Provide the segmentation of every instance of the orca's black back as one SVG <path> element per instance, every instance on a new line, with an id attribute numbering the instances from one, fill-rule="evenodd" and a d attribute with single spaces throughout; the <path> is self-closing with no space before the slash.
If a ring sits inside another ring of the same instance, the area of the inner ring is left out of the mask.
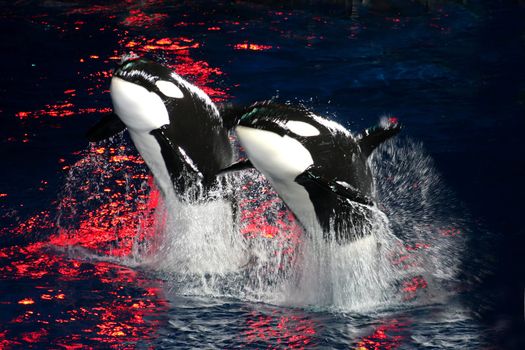
<path id="1" fill-rule="evenodd" d="M 219 171 L 232 163 L 232 150 L 226 129 L 223 126 L 219 116 L 207 105 L 202 101 L 197 98 L 192 96 L 190 90 L 180 87 L 184 94 L 185 98 L 181 99 L 168 98 L 164 101 L 168 110 L 170 118 L 170 124 L 166 127 L 165 132 L 168 137 L 176 143 L 191 160 L 203 176 L 202 180 L 205 187 L 211 185 Z"/>

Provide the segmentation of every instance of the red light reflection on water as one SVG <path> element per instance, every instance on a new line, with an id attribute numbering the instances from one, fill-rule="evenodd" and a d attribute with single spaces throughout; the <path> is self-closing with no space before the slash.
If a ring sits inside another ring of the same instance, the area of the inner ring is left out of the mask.
<path id="1" fill-rule="evenodd" d="M 137 201 L 118 190 L 125 185 L 118 177 L 119 172 L 129 172 L 141 182 L 145 179 L 136 171 L 136 165 L 144 163 L 137 155 L 126 154 L 126 148 L 94 147 L 90 155 L 77 163 L 74 167 L 93 166 L 92 156 L 107 157 L 109 163 L 119 170 L 112 173 L 114 183 L 108 195 L 110 201 L 79 215 L 78 228 L 66 230 L 60 229 L 44 241 L 30 244 L 25 247 L 12 247 L 0 249 L 0 281 L 8 280 L 11 285 L 18 283 L 24 286 L 14 299 L 0 300 L 2 304 L 20 306 L 11 312 L 12 319 L 4 325 L 0 336 L 0 348 L 16 346 L 46 346 L 50 344 L 66 348 L 86 348 L 86 343 L 96 348 L 134 348 L 134 343 L 155 338 L 161 317 L 167 308 L 167 302 L 162 298 L 160 290 L 151 281 L 143 280 L 136 271 L 117 265 L 100 261 L 86 262 L 59 255 L 50 251 L 49 246 L 70 248 L 75 245 L 104 255 L 125 256 L 131 254 L 134 243 L 150 239 L 154 232 L 154 212 L 158 205 L 160 198 L 158 191 L 148 187 L 137 192 L 139 196 L 144 196 L 143 200 Z M 55 228 L 54 221 L 48 211 L 42 211 L 10 229 L 10 233 L 27 236 L 40 234 L 44 231 Z M 65 205 L 74 205 L 76 198 L 65 198 Z"/>
<path id="2" fill-rule="evenodd" d="M 223 101 L 231 97 L 225 88 L 215 86 L 215 82 L 216 77 L 223 75 L 223 71 L 217 67 L 213 67 L 207 62 L 203 60 L 195 60 L 190 55 L 190 50 L 200 47 L 200 43 L 191 38 L 183 37 L 172 38 L 168 37 L 156 38 L 147 38 L 142 35 L 131 40 L 125 38 L 121 40 L 120 45 L 125 48 L 141 53 L 164 52 L 174 55 L 174 64 L 169 65 L 170 68 L 175 70 L 178 74 L 188 79 L 200 88 L 216 102 Z"/>
<path id="3" fill-rule="evenodd" d="M 91 171 L 98 176 L 103 175 L 108 181 L 97 185 L 103 187 L 98 190 L 104 192 L 90 194 L 94 189 L 92 180 L 86 179 L 77 189 L 80 194 L 89 196 L 87 200 L 97 199 L 98 206 L 79 213 L 74 211 L 70 214 L 61 213 L 67 217 L 73 214 L 74 226 L 66 228 L 61 227 L 56 234 L 51 235 L 48 242 L 53 245 L 61 247 L 78 246 L 89 249 L 103 255 L 116 256 L 129 256 L 137 245 L 150 240 L 154 237 L 156 228 L 156 209 L 161 200 L 159 191 L 154 187 L 152 178 L 136 170 L 137 166 L 141 166 L 144 162 L 142 158 L 134 154 L 129 154 L 125 146 L 115 147 L 92 147 L 89 154 L 74 165 L 75 169 L 89 168 L 94 164 L 100 162 L 109 162 L 114 170 L 109 174 L 103 173 L 101 168 L 96 167 Z M 64 197 L 60 206 L 64 208 L 75 207 L 78 203 L 77 198 L 73 195 Z M 148 186 L 142 185 L 145 181 L 149 182 Z M 132 196 L 127 190 L 132 190 Z M 100 204 L 99 199 L 104 199 Z"/>
<path id="4" fill-rule="evenodd" d="M 193 83 L 199 87 L 216 102 L 223 101 L 231 97 L 227 88 L 216 86 L 215 81 L 216 77 L 223 75 L 223 71 L 217 67 L 213 67 L 206 61 L 193 59 L 190 55 L 190 50 L 202 46 L 192 38 L 184 37 L 177 37 L 147 38 L 141 35 L 132 39 L 124 35 L 119 41 L 120 46 L 126 49 L 145 54 L 162 52 L 175 55 L 174 64 L 170 67 L 183 77 L 187 77 Z M 37 119 L 45 117 L 60 118 L 73 117 L 79 115 L 98 113 L 110 113 L 111 107 L 78 107 L 74 101 L 80 93 L 75 87 L 64 90 L 65 99 L 59 102 L 46 104 L 42 109 L 31 111 L 24 110 L 18 112 L 14 115 L 20 120 Z M 111 76 L 111 71 L 108 69 L 89 73 L 83 72 L 78 73 L 94 85 L 85 89 L 82 94 L 92 95 L 107 93 Z M 112 56 L 108 57 L 107 61 L 121 59 L 116 51 Z M 265 46 L 249 44 L 249 49 L 266 49 Z M 106 7 L 93 7 L 88 11 L 107 11 Z M 93 53 L 89 55 L 89 59 L 94 60 L 100 59 L 101 55 Z M 80 63 L 85 63 L 88 59 L 80 58 Z M 139 14 L 140 10 L 132 10 L 132 13 Z"/>
<path id="5" fill-rule="evenodd" d="M 404 270 L 408 270 L 419 267 L 421 263 L 420 260 L 420 254 L 424 254 L 424 251 L 432 247 L 428 244 L 424 243 L 417 243 L 410 245 L 406 245 L 403 250 L 390 259 L 393 265 Z M 416 276 L 408 277 L 401 281 L 400 294 L 401 292 L 403 300 L 408 301 L 415 300 L 421 291 L 428 287 L 428 283 L 423 276 L 418 275 Z"/>
<path id="6" fill-rule="evenodd" d="M 449 228 L 444 228 L 439 230 L 440 235 L 447 237 L 453 237 L 461 235 L 461 232 L 459 228 L 451 227 L 447 227 Z"/>
<path id="7" fill-rule="evenodd" d="M 115 6 L 109 5 L 90 5 L 92 6 L 85 7 L 75 8 L 69 11 L 68 13 L 69 15 L 76 14 L 87 15 L 91 15 L 105 13 L 110 13 L 114 11 L 115 10 Z"/>
<path id="8" fill-rule="evenodd" d="M 269 50 L 273 48 L 273 46 L 269 45 L 256 44 L 252 43 L 240 43 L 234 45 L 234 49 L 237 50 L 243 50 L 260 51 L 264 51 Z"/>
<path id="9" fill-rule="evenodd" d="M 129 11 L 129 16 L 125 18 L 122 22 L 123 25 L 145 28 L 147 28 L 152 25 L 157 25 L 161 24 L 164 20 L 168 18 L 168 15 L 163 13 L 156 13 L 148 14 L 139 9 L 133 9 Z"/>
<path id="10" fill-rule="evenodd" d="M 35 214 L 25 220 L 14 227 L 7 227 L 0 229 L 0 233 L 7 233 L 17 235 L 30 235 L 37 232 L 41 231 L 45 231 L 53 228 L 54 224 L 51 218 L 51 215 L 49 211 L 42 211 Z"/>
<path id="11" fill-rule="evenodd" d="M 301 226 L 291 211 L 284 206 L 282 201 L 273 190 L 250 181 L 241 188 L 248 193 L 259 193 L 258 197 L 254 199 L 245 198 L 240 203 L 240 233 L 247 239 L 256 239 L 261 238 L 274 240 L 279 247 L 275 254 L 281 254 L 279 269 L 285 271 L 294 263 L 296 256 L 296 252 L 302 239 L 303 231 Z"/>
<path id="12" fill-rule="evenodd" d="M 144 37 L 138 37 L 133 40 L 125 40 L 123 46 L 128 49 L 134 50 L 134 51 L 146 53 L 158 50 L 163 51 L 170 52 L 174 52 L 196 48 L 200 47 L 200 44 L 196 42 L 192 39 L 183 37 L 175 38 L 167 38 L 155 39 L 157 38 L 148 39 Z M 188 52 L 179 53 L 180 54 L 187 54 Z"/>
<path id="13" fill-rule="evenodd" d="M 404 293 L 404 299 L 406 300 L 410 300 L 416 298 L 418 291 L 425 289 L 428 287 L 428 282 L 421 276 L 415 276 L 408 280 L 404 281 L 402 286 L 402 290 Z"/>
<path id="14" fill-rule="evenodd" d="M 216 86 L 214 86 L 215 81 L 215 77 L 223 75 L 221 68 L 211 67 L 208 62 L 201 60 L 197 61 L 188 56 L 178 56 L 176 64 L 171 67 L 180 75 L 184 77 L 189 77 L 191 81 L 205 92 L 213 101 L 218 102 L 227 100 L 231 97 L 228 92 L 229 89 Z"/>
<path id="15" fill-rule="evenodd" d="M 290 349 L 303 349 L 311 344 L 316 333 L 314 322 L 308 318 L 294 315 L 288 316 L 278 315 L 276 311 L 273 315 L 264 315 L 256 312 L 253 312 L 246 322 L 248 329 L 244 333 L 244 340 L 248 345 L 260 342 L 272 345 L 264 345 L 268 349 L 279 349 L 283 348 Z"/>
<path id="16" fill-rule="evenodd" d="M 111 108 L 76 108 L 72 102 L 63 102 L 65 103 L 52 104 L 48 104 L 43 108 L 39 110 L 35 111 L 22 111 L 15 114 L 17 118 L 21 120 L 28 119 L 38 119 L 44 117 L 61 118 L 70 117 L 75 115 L 95 113 L 107 113 L 111 111 Z"/>
<path id="17" fill-rule="evenodd" d="M 54 344 L 67 348 L 86 348 L 86 343 L 95 347 L 114 348 L 135 348 L 134 343 L 153 339 L 161 321 L 159 317 L 165 312 L 168 304 L 152 281 L 142 279 L 135 271 L 121 266 L 105 262 L 85 262 L 74 260 L 51 253 L 41 244 L 36 243 L 24 248 L 14 247 L 1 249 L 2 253 L 9 258 L 8 262 L 0 260 L 0 280 L 9 278 L 11 285 L 35 286 L 32 288 L 20 288 L 13 292 L 12 296 L 21 298 L 14 302 L 1 301 L 11 308 L 12 319 L 3 324 L 0 334 L 0 348 L 8 348 L 12 346 L 45 346 Z M 68 324 L 67 336 L 62 330 L 64 324 Z M 25 330 L 24 334 L 19 332 L 21 326 Z"/>
<path id="18" fill-rule="evenodd" d="M 390 350 L 398 348 L 401 344 L 404 337 L 398 334 L 407 326 L 405 323 L 396 320 L 392 320 L 384 324 L 376 327 L 374 332 L 370 335 L 365 337 L 357 343 L 356 350 Z"/>

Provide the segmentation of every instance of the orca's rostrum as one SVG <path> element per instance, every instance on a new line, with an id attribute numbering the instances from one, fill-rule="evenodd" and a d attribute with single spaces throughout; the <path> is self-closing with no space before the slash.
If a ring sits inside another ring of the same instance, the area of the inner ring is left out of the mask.
<path id="1" fill-rule="evenodd" d="M 88 139 L 93 142 L 103 140 L 120 132 L 127 128 L 134 144 L 153 174 L 157 184 L 164 196 L 174 194 L 183 199 L 187 199 L 190 193 L 197 193 L 201 188 L 205 191 L 213 186 L 218 172 L 232 162 L 232 150 L 226 129 L 216 107 L 210 99 L 202 90 L 188 82 L 165 66 L 150 60 L 133 56 L 124 56 L 111 80 L 110 92 L 113 105 L 113 113 L 104 117 L 101 121 L 89 130 L 87 134 Z"/>
<path id="2" fill-rule="evenodd" d="M 240 143 L 246 151 L 249 160 L 230 166 L 234 170 L 244 168 L 252 165 L 268 179 L 276 191 L 302 224 L 309 231 L 322 231 L 325 238 L 331 239 L 330 232 L 335 232 L 335 239 L 339 242 L 350 241 L 361 237 L 366 234 L 354 226 L 366 218 L 363 214 L 363 206 L 373 206 L 373 178 L 368 159 L 370 155 L 377 146 L 400 131 L 400 125 L 393 119 L 385 119 L 377 126 L 366 130 L 355 138 L 346 128 L 335 122 L 318 116 L 305 108 L 265 102 L 255 104 L 245 109 L 233 111 L 229 117 L 237 122 L 235 129 Z"/>

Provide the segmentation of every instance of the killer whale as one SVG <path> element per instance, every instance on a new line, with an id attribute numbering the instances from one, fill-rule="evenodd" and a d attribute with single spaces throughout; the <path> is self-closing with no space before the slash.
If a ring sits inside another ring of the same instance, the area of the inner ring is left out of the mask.
<path id="1" fill-rule="evenodd" d="M 233 165 L 223 171 L 236 170 L 253 166 L 269 180 L 278 194 L 307 230 L 323 232 L 324 239 L 334 239 L 340 243 L 362 238 L 364 231 L 359 229 L 359 224 L 366 219 L 367 208 L 372 208 L 375 204 L 373 197 L 373 178 L 368 159 L 375 148 L 384 141 L 400 132 L 400 125 L 394 120 L 383 120 L 379 125 L 365 130 L 356 138 L 342 125 L 314 114 L 305 108 L 265 102 L 255 104 L 247 108 L 234 111 L 228 118 L 235 119 L 235 129 L 239 142 L 246 152 L 248 159 Z M 335 237 L 331 236 L 330 232 L 335 232 Z"/>
<path id="2" fill-rule="evenodd" d="M 134 144 L 152 173 L 157 184 L 164 196 L 173 194 L 182 199 L 187 199 L 211 188 L 215 182 L 217 173 L 232 162 L 233 151 L 228 136 L 228 131 L 224 126 L 217 107 L 203 91 L 185 80 L 167 67 L 148 59 L 130 55 L 122 58 L 111 79 L 110 92 L 113 105 L 113 113 L 105 116 L 87 132 L 88 141 L 95 142 L 108 138 L 127 129 Z"/>

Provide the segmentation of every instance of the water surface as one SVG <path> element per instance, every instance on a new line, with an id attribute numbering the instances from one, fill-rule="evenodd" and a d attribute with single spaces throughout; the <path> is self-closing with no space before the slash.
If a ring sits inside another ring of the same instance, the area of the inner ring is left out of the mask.
<path id="1" fill-rule="evenodd" d="M 222 348 L 277 348 L 434 349 L 519 348 L 523 330 L 523 230 L 521 222 L 524 162 L 521 132 L 524 128 L 525 22 L 523 6 L 509 2 L 486 4 L 479 2 L 349 2 L 345 5 L 320 3 L 206 2 L 113 1 L 99 2 L 18 1 L 1 3 L 2 50 L 0 110 L 4 122 L 0 135 L 3 167 L 0 188 L 1 227 L 0 272 L 0 343 L 2 348 Z M 255 171 L 232 177 L 224 190 L 234 192 L 243 207 L 239 232 L 230 220 L 228 204 L 214 203 L 204 208 L 162 202 L 142 161 L 125 134 L 105 143 L 88 145 L 83 135 L 111 107 L 108 90 L 111 71 L 121 54 L 131 51 L 158 59 L 207 92 L 215 102 L 243 104 L 271 98 L 305 104 L 320 114 L 335 119 L 356 133 L 376 123 L 383 115 L 396 116 L 404 125 L 402 136 L 378 149 L 373 161 L 380 210 L 370 229 L 384 249 L 378 251 L 375 244 L 342 247 L 309 241 L 268 185 Z"/>

